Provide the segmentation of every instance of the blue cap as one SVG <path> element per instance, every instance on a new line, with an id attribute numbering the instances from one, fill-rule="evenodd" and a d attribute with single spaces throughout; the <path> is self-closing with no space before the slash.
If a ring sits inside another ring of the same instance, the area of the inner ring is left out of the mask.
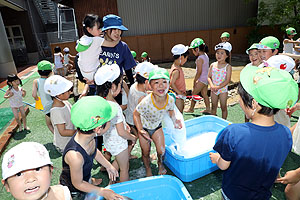
<path id="1" fill-rule="evenodd" d="M 121 17 L 120 17 L 116 15 L 110 14 L 103 17 L 103 19 L 104 27 L 103 25 L 102 31 L 104 31 L 110 29 L 118 29 L 123 31 L 127 31 L 128 29 L 124 26 L 123 25 Z"/>

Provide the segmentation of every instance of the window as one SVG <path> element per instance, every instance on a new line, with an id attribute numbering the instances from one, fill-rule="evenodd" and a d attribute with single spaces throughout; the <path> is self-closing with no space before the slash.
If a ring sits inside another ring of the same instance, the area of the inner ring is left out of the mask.
<path id="1" fill-rule="evenodd" d="M 20 25 L 14 25 L 12 26 L 6 26 L 5 28 L 9 43 L 12 50 L 19 49 L 26 49 L 26 47 L 23 35 L 22 30 Z"/>

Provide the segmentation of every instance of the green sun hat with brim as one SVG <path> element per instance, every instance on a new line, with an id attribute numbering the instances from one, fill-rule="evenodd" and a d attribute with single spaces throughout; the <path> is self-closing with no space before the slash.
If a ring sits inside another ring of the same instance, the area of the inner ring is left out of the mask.
<path id="1" fill-rule="evenodd" d="M 257 43 L 255 43 L 251 45 L 246 51 L 247 54 L 249 55 L 250 50 L 257 49 L 259 48 L 256 46 L 260 45 Z"/>
<path id="2" fill-rule="evenodd" d="M 286 71 L 271 67 L 259 68 L 255 66 L 246 66 L 241 72 L 240 77 L 241 83 L 245 90 L 259 103 L 264 106 L 274 109 L 274 108 L 283 109 L 292 107 L 297 102 L 298 96 L 298 86 L 296 82 L 288 72 Z"/>
<path id="3" fill-rule="evenodd" d="M 137 55 L 135 51 L 131 51 L 131 53 L 134 59 L 135 58 L 136 58 Z"/>
<path id="4" fill-rule="evenodd" d="M 145 58 L 149 55 L 148 54 L 147 52 L 143 52 L 141 55 L 142 58 Z"/>
<path id="5" fill-rule="evenodd" d="M 77 42 L 77 44 L 75 48 L 77 52 L 82 52 L 88 49 L 91 45 L 93 41 L 93 38 L 91 37 L 85 36 L 85 35 L 81 37 Z"/>
<path id="6" fill-rule="evenodd" d="M 278 49 L 280 45 L 280 43 L 278 39 L 276 37 L 272 36 L 268 36 L 268 37 L 263 38 L 259 43 L 257 46 L 258 49 Z"/>
<path id="7" fill-rule="evenodd" d="M 223 32 L 220 37 L 221 38 L 225 37 L 228 38 L 230 37 L 230 34 L 227 32 Z"/>
<path id="8" fill-rule="evenodd" d="M 38 70 L 52 70 L 52 69 L 54 66 L 54 64 L 46 60 L 43 60 L 41 61 L 37 64 Z"/>
<path id="9" fill-rule="evenodd" d="M 296 35 L 297 33 L 295 29 L 296 28 L 290 27 L 286 29 L 286 33 L 289 35 Z"/>
<path id="10" fill-rule="evenodd" d="M 88 131 L 100 126 L 109 121 L 116 116 L 117 112 L 117 108 L 113 102 L 107 101 L 103 98 L 99 96 L 86 96 L 88 97 L 84 97 L 79 100 L 72 106 L 71 111 L 71 121 L 74 125 L 75 127 L 79 128 L 84 131 Z"/>
<path id="11" fill-rule="evenodd" d="M 163 68 L 159 68 L 155 69 L 149 73 L 149 83 L 152 80 L 159 79 L 163 79 L 170 80 L 170 78 L 169 74 L 167 70 Z"/>
<path id="12" fill-rule="evenodd" d="M 191 49 L 198 47 L 203 44 L 205 44 L 203 39 L 199 38 L 195 38 L 191 43 L 189 47 Z"/>

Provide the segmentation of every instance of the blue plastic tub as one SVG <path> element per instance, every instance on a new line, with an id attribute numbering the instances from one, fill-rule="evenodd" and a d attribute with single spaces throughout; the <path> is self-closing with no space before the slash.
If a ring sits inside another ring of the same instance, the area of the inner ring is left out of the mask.
<path id="1" fill-rule="evenodd" d="M 218 169 L 217 165 L 212 163 L 209 157 L 209 152 L 214 152 L 213 149 L 204 153 L 191 158 L 184 158 L 183 156 L 179 155 L 170 148 L 168 147 L 173 144 L 174 144 L 174 140 L 173 142 L 170 135 L 166 129 L 164 129 L 166 149 L 166 153 L 164 162 L 167 167 L 179 178 L 184 182 L 190 182 L 201 177 L 206 175 Z M 218 117 L 208 115 L 210 116 L 204 116 L 185 121 L 186 129 L 186 135 L 187 139 L 194 136 L 199 135 L 203 133 L 210 132 L 214 132 L 221 133 L 219 132 L 231 123 L 230 122 Z"/>
<path id="2" fill-rule="evenodd" d="M 110 185 L 106 187 L 111 189 L 117 193 L 125 196 L 135 200 L 139 199 L 146 200 L 154 200 L 152 199 L 159 200 L 192 200 L 192 198 L 187 190 L 181 181 L 177 178 L 173 176 L 167 175 L 161 176 L 155 176 L 144 178 L 134 180 L 121 183 Z M 99 197 L 99 200 L 103 200 L 103 197 Z"/>

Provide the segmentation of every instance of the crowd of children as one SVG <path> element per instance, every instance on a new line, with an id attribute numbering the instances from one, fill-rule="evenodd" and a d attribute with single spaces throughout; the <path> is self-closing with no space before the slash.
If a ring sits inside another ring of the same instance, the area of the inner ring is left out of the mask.
<path id="1" fill-rule="evenodd" d="M 219 102 L 222 113 L 222 118 L 226 119 L 228 115 L 227 107 L 228 87 L 232 74 L 230 34 L 224 31 L 220 38 L 222 42 L 214 46 L 216 62 L 209 64 L 208 48 L 203 39 L 197 37 L 187 46 L 178 43 L 171 50 L 173 61 L 170 72 L 153 64 L 147 52 L 141 54 L 142 61 L 138 63 L 136 51 L 130 51 L 126 43 L 121 40 L 122 32 L 128 30 L 118 15 L 106 15 L 103 20 L 96 15 L 88 14 L 83 21 L 84 34 L 77 43 L 78 69 L 77 73 L 81 73 L 86 84 L 86 91 L 72 107 L 68 100 L 73 90 L 73 83 L 65 78 L 64 68 L 71 70 L 73 66 L 69 48 L 64 48 L 64 56 L 59 46 L 54 49 L 54 64 L 47 61 L 40 61 L 37 66 L 40 77 L 33 81 L 32 97 L 37 101 L 41 99 L 47 126 L 53 134 L 53 143 L 62 156 L 62 170 L 59 181 L 61 185 L 50 186 L 53 166 L 46 148 L 39 143 L 25 142 L 14 147 L 5 154 L 2 163 L 2 181 L 7 191 L 17 199 L 85 199 L 87 193 L 94 193 L 107 199 L 124 199 L 111 190 L 96 186 L 103 180 L 90 177 L 94 158 L 107 172 L 111 183 L 129 181 L 129 160 L 134 157 L 130 153 L 139 139 L 143 163 L 146 169 L 146 176 L 153 176 L 150 164 L 150 151 L 152 141 L 156 149 L 159 176 L 167 173 L 163 163 L 165 152 L 165 141 L 162 125 L 164 116 L 169 115 L 175 128 L 181 129 L 184 122 L 177 118 L 174 111 L 175 105 L 182 114 L 187 94 L 183 69 L 190 52 L 196 56 L 196 74 L 194 80 L 191 103 L 187 112 L 194 112 L 196 101 L 195 97 L 200 93 L 204 100 L 205 108 L 202 113 L 216 115 Z M 298 86 L 291 76 L 296 61 L 286 55 L 277 55 L 280 43 L 277 38 L 270 36 L 250 46 L 246 51 L 249 56 L 250 63 L 242 70 L 238 90 L 240 105 L 245 114 L 245 119 L 248 123 L 231 125 L 223 130 L 214 147 L 215 153 L 210 153 L 211 161 L 224 171 L 221 194 L 224 199 L 269 199 L 271 195 L 270 189 L 275 180 L 288 185 L 285 193 L 289 199 L 300 196 L 299 169 L 290 171 L 283 177 L 278 177 L 279 170 L 293 145 L 293 137 L 291 133 L 296 132 L 296 125 L 290 129 L 289 116 L 300 107 L 297 103 L 298 97 Z M 4 98 L 8 98 L 20 132 L 23 128 L 17 110 L 21 113 L 24 130 L 28 130 L 22 98 L 27 94 L 20 86 L 23 82 L 15 75 L 9 75 L 7 81 L 9 88 L 6 92 Z M 296 30 L 289 27 L 286 31 L 288 37 L 283 41 L 285 53 L 291 54 L 299 43 L 293 40 Z M 124 72 L 131 86 L 129 90 L 124 79 Z M 210 99 L 208 95 L 208 85 L 210 89 Z M 58 75 L 51 75 L 52 70 Z M 112 155 L 115 159 L 111 164 Z"/>

